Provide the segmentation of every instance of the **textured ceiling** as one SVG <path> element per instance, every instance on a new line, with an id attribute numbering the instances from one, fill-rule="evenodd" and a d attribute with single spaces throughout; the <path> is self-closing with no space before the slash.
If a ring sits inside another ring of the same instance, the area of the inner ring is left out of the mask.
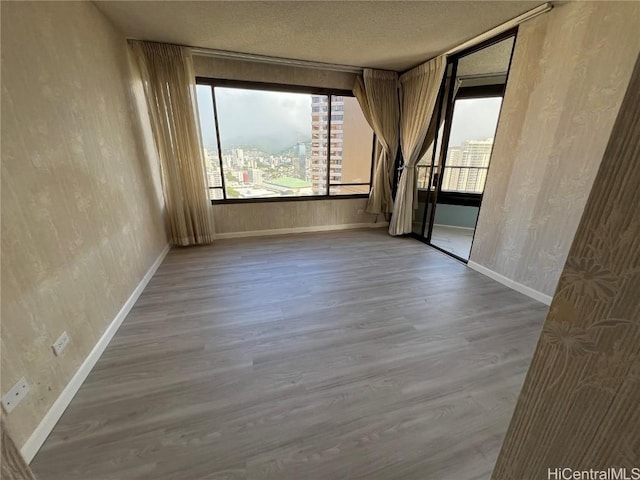
<path id="1" fill-rule="evenodd" d="M 304 1 L 281 2 L 218 1 L 101 1 L 96 3 L 99 9 L 117 25 L 127 37 L 239 52 L 321 62 L 396 70 L 401 71 L 420 63 L 541 4 L 540 1 Z"/>
<path id="2" fill-rule="evenodd" d="M 514 39 L 515 38 L 511 37 L 491 46 L 461 58 L 458 63 L 457 74 L 460 77 L 469 76 L 499 74 L 506 73 L 509 67 L 509 65 Z"/>

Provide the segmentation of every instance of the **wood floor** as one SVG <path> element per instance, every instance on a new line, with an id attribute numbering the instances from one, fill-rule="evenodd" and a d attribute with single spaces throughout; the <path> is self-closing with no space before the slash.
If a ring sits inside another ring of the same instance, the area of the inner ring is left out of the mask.
<path id="1" fill-rule="evenodd" d="M 344 479 L 461 480 L 488 479 L 495 461 L 546 312 L 546 307 L 487 278 L 414 239 L 392 237 L 379 229 L 220 241 L 215 246 L 172 250 L 31 465 L 39 480 L 219 479 L 338 480 Z"/>

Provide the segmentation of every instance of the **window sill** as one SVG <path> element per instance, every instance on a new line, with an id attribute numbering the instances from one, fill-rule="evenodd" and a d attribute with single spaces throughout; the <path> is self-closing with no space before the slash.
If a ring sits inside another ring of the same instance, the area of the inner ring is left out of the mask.
<path id="1" fill-rule="evenodd" d="M 306 201 L 329 200 L 358 199 L 368 198 L 370 194 L 351 194 L 347 195 L 337 195 L 305 196 L 278 197 L 260 198 L 243 198 L 220 200 L 211 200 L 211 205 L 238 204 L 261 203 L 274 203 L 289 202 Z"/>

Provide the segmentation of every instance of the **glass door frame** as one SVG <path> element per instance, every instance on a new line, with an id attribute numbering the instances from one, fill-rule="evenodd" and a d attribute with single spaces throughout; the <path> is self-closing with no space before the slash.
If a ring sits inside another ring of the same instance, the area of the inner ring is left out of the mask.
<path id="1" fill-rule="evenodd" d="M 410 236 L 466 264 L 468 259 L 463 258 L 432 243 L 432 237 L 438 197 L 442 197 L 442 186 L 446 164 L 446 156 L 450 139 L 455 102 L 459 98 L 471 98 L 465 94 L 459 97 L 460 91 L 455 95 L 454 82 L 457 76 L 458 63 L 460 59 L 503 41 L 513 37 L 513 45 L 510 56 L 506 79 L 503 90 L 503 94 L 507 84 L 513 58 L 518 29 L 516 27 L 449 57 L 438 96 L 436 116 L 436 125 L 439 126 L 443 115 L 443 107 L 445 107 L 443 126 L 444 128 L 440 147 L 438 152 L 439 127 L 435 134 L 433 149 L 427 184 L 427 196 L 423 214 L 421 230 L 422 234 L 411 232 Z M 491 86 L 485 87 L 466 87 L 470 89 L 477 88 L 479 93 L 481 88 L 487 92 L 486 97 L 494 97 L 498 96 Z M 481 208 L 482 198 L 484 194 L 484 188 L 483 193 L 478 195 L 478 207 Z M 477 194 L 464 194 L 469 200 Z M 437 173 L 435 189 L 433 184 L 435 174 Z M 436 154 L 439 154 L 436 173 Z M 477 224 L 477 218 L 472 241 L 472 246 Z M 499 119 L 502 112 L 502 105 L 500 109 Z M 427 222 L 427 212 L 430 216 Z M 446 96 L 447 102 L 443 103 Z"/>
<path id="2" fill-rule="evenodd" d="M 447 84 L 449 77 L 447 73 L 449 70 L 449 64 L 447 64 L 444 77 L 442 81 L 436 104 L 437 111 L 436 114 L 436 130 L 434 136 L 434 141 L 432 150 L 431 161 L 428 167 L 427 189 L 425 206 L 423 214 L 421 231 L 421 235 L 411 232 L 415 236 L 420 240 L 424 239 L 425 243 L 430 244 L 432 231 L 431 225 L 433 218 L 432 212 L 429 211 L 429 206 L 435 205 L 437 196 L 437 185 L 434 186 L 434 177 L 440 179 L 439 171 L 437 177 L 435 172 L 436 164 L 436 159 L 438 151 L 438 139 L 440 136 L 440 125 L 442 118 L 443 103 L 445 95 L 448 90 Z M 427 212 L 431 215 L 427 225 Z M 427 229 L 425 237 L 425 228 L 428 224 L 430 228 Z"/>

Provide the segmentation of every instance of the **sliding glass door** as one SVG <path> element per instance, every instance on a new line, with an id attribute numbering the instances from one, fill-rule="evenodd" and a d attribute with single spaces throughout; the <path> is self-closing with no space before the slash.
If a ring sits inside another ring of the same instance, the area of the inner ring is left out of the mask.
<path id="1" fill-rule="evenodd" d="M 489 96 L 481 90 L 476 95 L 456 99 L 453 110 L 451 131 L 447 153 L 442 171 L 442 179 L 436 201 L 434 218 L 431 237 L 431 244 L 463 259 L 468 259 L 486 180 L 496 127 L 502 100 L 502 96 Z"/>
<path id="2" fill-rule="evenodd" d="M 418 207 L 414 213 L 413 236 L 463 261 L 467 261 L 470 254 L 475 229 L 489 168 L 490 160 L 515 37 L 515 31 L 469 52 L 464 52 L 450 59 L 447 69 L 447 74 L 440 93 L 437 109 L 432 120 L 438 126 L 439 134 L 417 165 Z"/>

